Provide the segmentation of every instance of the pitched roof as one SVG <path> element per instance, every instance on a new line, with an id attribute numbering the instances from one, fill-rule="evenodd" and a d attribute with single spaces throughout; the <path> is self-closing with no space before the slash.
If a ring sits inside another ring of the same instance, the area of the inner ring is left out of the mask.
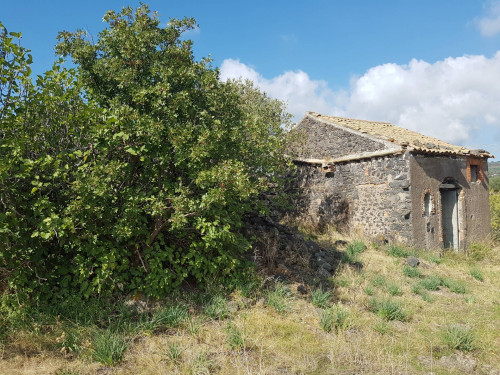
<path id="1" fill-rule="evenodd" d="M 387 122 L 378 122 L 323 115 L 313 112 L 308 112 L 305 114 L 332 124 L 347 128 L 357 132 L 362 133 L 381 140 L 387 141 L 411 151 L 415 151 L 424 153 L 435 154 L 462 155 L 462 156 L 471 155 L 482 157 L 494 157 L 485 150 L 471 150 L 461 146 L 453 145 L 432 137 L 426 136 L 417 132 L 400 127 Z"/>

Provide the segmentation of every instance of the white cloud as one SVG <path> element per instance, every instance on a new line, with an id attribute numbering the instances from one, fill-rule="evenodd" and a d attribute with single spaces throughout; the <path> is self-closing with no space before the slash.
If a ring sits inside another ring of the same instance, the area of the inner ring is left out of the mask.
<path id="1" fill-rule="evenodd" d="M 494 36 L 500 33 L 500 1 L 491 1 L 488 10 L 487 15 L 481 18 L 477 18 L 475 21 L 478 28 L 483 36 Z"/>
<path id="2" fill-rule="evenodd" d="M 480 55 L 451 58 L 432 63 L 414 59 L 407 65 L 389 64 L 379 65 L 368 70 L 362 76 L 352 78 L 349 90 L 335 91 L 330 89 L 325 81 L 312 80 L 304 71 L 286 72 L 274 78 L 266 79 L 254 69 L 236 60 L 225 60 L 221 68 L 222 79 L 242 77 L 253 81 L 271 96 L 288 101 L 290 111 L 298 120 L 308 110 L 326 114 L 379 121 L 387 121 L 452 143 L 480 145 L 485 142 L 483 137 L 493 142 L 491 133 L 486 134 L 486 126 L 489 132 L 500 129 L 500 51 L 491 58 Z"/>
<path id="3" fill-rule="evenodd" d="M 318 80 L 313 80 L 304 72 L 300 70 L 296 71 L 288 71 L 276 77 L 270 79 L 266 79 L 253 68 L 246 65 L 238 60 L 228 59 L 223 61 L 221 68 L 221 79 L 225 80 L 229 78 L 239 78 L 248 79 L 254 82 L 260 88 L 271 96 L 287 102 L 289 112 L 293 114 L 295 121 L 299 121 L 306 111 L 315 111 L 321 113 L 338 113 L 342 110 L 335 104 L 339 101 L 340 92 L 334 92 L 329 89 L 326 81 Z"/>
<path id="4" fill-rule="evenodd" d="M 370 69 L 361 77 L 352 82 L 347 102 L 344 109 L 350 116 L 391 122 L 451 142 L 463 144 L 469 141 L 472 133 L 486 123 L 500 127 L 500 52 L 490 59 L 483 56 L 464 56 L 456 58 L 449 58 L 432 64 L 419 60 L 412 60 L 408 65 L 384 64 Z"/>

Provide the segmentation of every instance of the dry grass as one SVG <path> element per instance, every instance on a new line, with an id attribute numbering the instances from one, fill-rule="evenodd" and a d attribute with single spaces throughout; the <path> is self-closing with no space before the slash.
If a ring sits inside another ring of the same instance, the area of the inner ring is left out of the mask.
<path id="1" fill-rule="evenodd" d="M 479 260 L 463 255 L 445 255 L 440 265 L 423 259 L 420 266 L 421 278 L 411 278 L 403 274 L 406 259 L 389 256 L 384 249 L 368 246 L 367 250 L 359 254 L 360 268 L 346 264 L 340 268 L 331 283 L 332 300 L 329 305 L 340 304 L 350 311 L 349 327 L 327 333 L 320 328 L 320 320 L 323 309 L 313 305 L 310 297 L 295 293 L 286 297 L 289 308 L 281 312 L 266 304 L 265 293 L 243 304 L 241 294 L 232 294 L 232 303 L 237 305 L 225 319 L 212 319 L 191 311 L 190 319 L 178 328 L 157 333 L 144 333 L 136 336 L 129 347 L 122 362 L 111 368 L 93 362 L 91 357 L 84 354 L 71 356 L 52 349 L 49 342 L 57 337 L 57 332 L 35 335 L 31 332 L 19 332 L 17 338 L 0 347 L 0 374 L 7 374 L 171 374 L 419 374 L 500 373 L 500 264 L 498 260 L 499 248 L 495 249 Z M 443 330 L 454 324 L 469 326 L 475 337 L 474 350 L 468 353 L 454 352 L 443 341 Z M 422 277 L 432 275 L 463 282 L 467 290 L 467 294 L 454 293 L 444 286 L 435 291 L 427 291 L 429 299 L 414 293 L 414 286 Z M 409 315 L 405 321 L 385 321 L 369 310 L 371 298 L 390 298 L 400 304 Z M 483 281 L 479 281 L 469 273 L 472 266 L 482 271 Z M 324 245 L 340 238 L 329 234 L 319 238 Z M 396 285 L 402 293 L 392 296 L 387 285 Z M 367 295 L 366 289 L 371 287 L 372 295 Z M 290 290 L 295 291 L 297 286 L 291 285 Z"/>

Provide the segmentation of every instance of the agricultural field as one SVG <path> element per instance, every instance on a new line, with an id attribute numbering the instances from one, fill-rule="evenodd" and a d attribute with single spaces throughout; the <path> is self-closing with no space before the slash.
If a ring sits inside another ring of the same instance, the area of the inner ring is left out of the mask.
<path id="1" fill-rule="evenodd" d="M 64 305 L 42 310 L 13 311 L 4 306 L 1 316 L 0 374 L 53 374 L 62 375 L 107 374 L 379 374 L 499 374 L 500 322 L 500 251 L 491 244 L 475 244 L 467 254 L 422 252 L 400 246 L 378 245 L 357 239 L 339 240 L 338 234 L 308 236 L 342 259 L 328 283 L 299 283 L 287 274 L 286 267 L 280 266 L 272 277 L 263 275 L 257 270 L 252 282 L 243 283 L 231 291 L 213 288 L 203 291 L 187 287 L 167 300 L 157 301 L 147 300 L 138 295 L 119 301 L 101 300 L 83 304 L 70 300 Z"/>

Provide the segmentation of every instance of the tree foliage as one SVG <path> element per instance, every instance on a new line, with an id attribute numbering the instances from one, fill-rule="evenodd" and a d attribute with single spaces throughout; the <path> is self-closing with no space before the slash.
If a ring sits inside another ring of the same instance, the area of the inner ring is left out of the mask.
<path id="1" fill-rule="evenodd" d="M 264 208 L 257 198 L 271 186 L 276 187 L 284 169 L 283 141 L 289 119 L 281 102 L 271 99 L 247 82 L 222 82 L 208 59 L 194 59 L 191 41 L 182 38 L 183 32 L 196 26 L 193 19 L 171 20 L 166 27 L 160 27 L 159 17 L 144 5 L 136 9 L 125 8 L 119 13 L 108 11 L 103 20 L 109 25 L 98 36 L 95 43 L 83 31 L 59 33 L 57 51 L 73 60 L 77 70 L 63 69 L 60 62 L 30 87 L 27 70 L 30 62 L 24 49 L 13 50 L 6 38 L 2 39 L 0 51 L 11 55 L 16 62 L 5 69 L 2 59 L 2 82 L 19 82 L 27 91 L 20 90 L 1 107 L 0 196 L 2 206 L 0 225 L 0 265 L 8 274 L 12 290 L 45 297 L 78 292 L 83 296 L 120 291 L 140 291 L 153 296 L 163 296 L 190 276 L 202 283 L 215 277 L 226 278 L 241 269 L 240 254 L 250 246 L 241 233 L 243 214 Z"/>
<path id="2" fill-rule="evenodd" d="M 495 192 L 499 192 L 500 190 L 500 176 L 491 176 L 489 180 L 489 184 L 490 190 L 494 191 Z"/>

